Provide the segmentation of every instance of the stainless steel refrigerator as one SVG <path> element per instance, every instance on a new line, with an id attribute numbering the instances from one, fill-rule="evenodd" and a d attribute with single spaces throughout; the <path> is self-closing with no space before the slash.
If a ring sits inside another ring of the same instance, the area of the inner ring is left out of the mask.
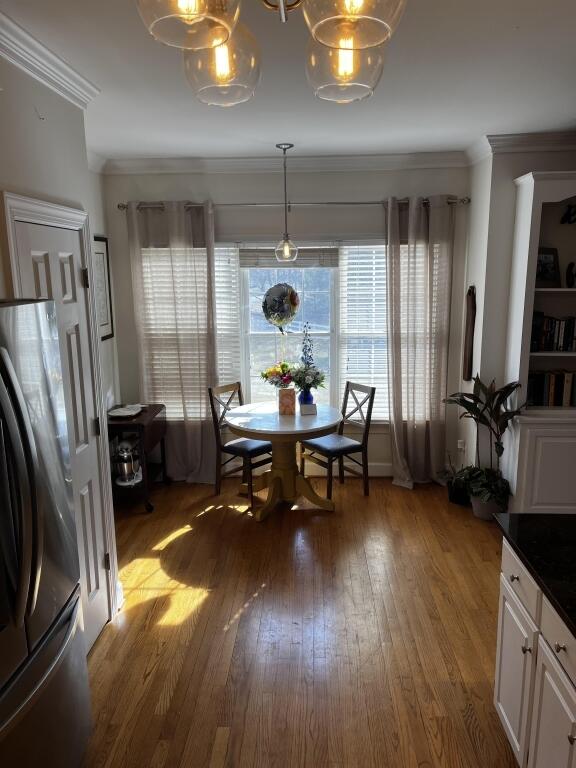
<path id="1" fill-rule="evenodd" d="M 77 768 L 81 764 L 90 731 L 90 702 L 85 648 L 82 636 L 78 554 L 72 495 L 72 484 L 63 381 L 55 308 L 53 302 L 0 302 L 0 767 L 34 768 L 39 767 Z"/>

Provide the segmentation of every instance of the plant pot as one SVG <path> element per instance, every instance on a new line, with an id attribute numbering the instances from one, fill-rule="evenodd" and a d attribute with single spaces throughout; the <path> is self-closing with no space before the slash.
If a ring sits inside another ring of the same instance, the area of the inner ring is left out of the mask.
<path id="1" fill-rule="evenodd" d="M 493 515 L 501 511 L 499 504 L 494 500 L 486 502 L 481 500 L 479 497 L 472 497 L 471 499 L 474 516 L 480 519 L 489 521 L 493 520 Z"/>
<path id="2" fill-rule="evenodd" d="M 470 507 L 471 501 L 466 485 L 461 482 L 450 480 L 447 482 L 448 498 L 451 503 L 465 507 Z"/>
<path id="3" fill-rule="evenodd" d="M 298 399 L 300 405 L 312 405 L 314 402 L 313 394 L 310 388 L 306 389 L 302 389 L 299 394 Z"/>

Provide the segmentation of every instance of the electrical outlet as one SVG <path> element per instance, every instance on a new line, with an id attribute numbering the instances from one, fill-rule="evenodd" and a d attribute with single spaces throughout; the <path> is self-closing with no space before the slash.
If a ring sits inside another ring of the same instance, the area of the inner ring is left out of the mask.
<path id="1" fill-rule="evenodd" d="M 466 444 L 465 440 L 458 440 L 457 447 L 458 445 L 458 451 L 464 453 L 466 450 Z"/>

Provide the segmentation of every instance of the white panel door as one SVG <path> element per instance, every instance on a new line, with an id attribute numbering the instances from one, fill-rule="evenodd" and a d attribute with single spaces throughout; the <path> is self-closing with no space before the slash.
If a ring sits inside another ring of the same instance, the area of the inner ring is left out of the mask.
<path id="1" fill-rule="evenodd" d="M 576 768 L 576 692 L 546 643 L 541 636 L 539 646 L 534 705 L 532 717 L 529 762 L 529 768 Z"/>
<path id="2" fill-rule="evenodd" d="M 501 575 L 500 607 L 499 612 L 495 692 L 494 703 L 513 750 L 521 767 L 526 765 L 528 742 L 528 728 L 532 699 L 534 676 L 536 664 L 538 629 Z"/>
<path id="3" fill-rule="evenodd" d="M 109 618 L 109 607 L 106 562 L 106 545 L 98 453 L 97 411 L 90 356 L 87 293 L 83 280 L 81 235 L 80 231 L 22 222 L 15 222 L 15 235 L 20 284 L 19 292 L 22 298 L 51 299 L 56 302 L 66 400 L 78 542 L 85 631 L 87 650 L 91 647 Z"/>

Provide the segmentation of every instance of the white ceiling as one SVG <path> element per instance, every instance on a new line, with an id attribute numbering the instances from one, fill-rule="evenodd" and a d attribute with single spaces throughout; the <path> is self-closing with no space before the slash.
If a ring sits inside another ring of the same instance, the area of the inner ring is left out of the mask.
<path id="1" fill-rule="evenodd" d="M 103 91 L 87 109 L 87 136 L 89 149 L 107 158 L 168 157 L 270 157 L 278 141 L 294 141 L 299 155 L 343 155 L 464 150 L 486 134 L 564 130 L 576 127 L 576 2 L 570 0 L 408 0 L 407 12 L 389 48 L 383 80 L 374 97 L 366 102 L 343 107 L 315 100 L 307 83 L 304 70 L 307 30 L 300 10 L 291 14 L 287 25 L 281 25 L 276 15 L 264 9 L 259 0 L 243 0 L 242 18 L 257 36 L 262 46 L 263 80 L 253 101 L 225 111 L 196 103 L 186 83 L 178 51 L 158 44 L 148 35 L 131 0 L 0 0 L 1 9 Z"/>

